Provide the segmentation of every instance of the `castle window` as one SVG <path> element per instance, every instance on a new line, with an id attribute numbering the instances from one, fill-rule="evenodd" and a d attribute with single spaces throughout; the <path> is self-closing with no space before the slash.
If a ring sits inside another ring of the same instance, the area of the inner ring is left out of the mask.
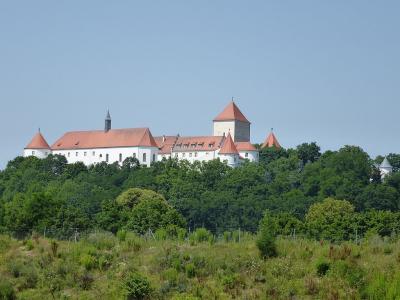
<path id="1" fill-rule="evenodd" d="M 146 153 L 143 153 L 143 160 L 142 158 L 143 162 L 146 162 L 147 156 L 146 158 Z"/>
<path id="2" fill-rule="evenodd" d="M 196 152 L 195 152 L 194 155 L 196 158 L 198 153 Z"/>
<path id="3" fill-rule="evenodd" d="M 187 153 L 182 153 L 182 157 L 185 157 L 185 154 Z"/>
<path id="4" fill-rule="evenodd" d="M 192 157 L 192 153 L 189 153 L 189 157 Z"/>
<path id="5" fill-rule="evenodd" d="M 69 151 L 67 156 L 70 157 L 70 153 Z"/>
<path id="6" fill-rule="evenodd" d="M 209 154 L 209 152 L 206 152 L 206 156 L 210 155 Z"/>
<path id="7" fill-rule="evenodd" d="M 106 154 L 106 162 L 109 162 L 109 154 Z"/>
<path id="8" fill-rule="evenodd" d="M 156 159 L 156 156 L 157 155 L 153 154 L 153 163 Z"/>
<path id="9" fill-rule="evenodd" d="M 122 154 L 120 152 L 119 157 L 119 162 L 122 162 Z"/>
<path id="10" fill-rule="evenodd" d="M 136 158 L 136 153 L 133 153 L 133 158 Z"/>
<path id="11" fill-rule="evenodd" d="M 248 153 L 245 153 L 245 157 L 247 158 L 248 157 Z"/>
<path id="12" fill-rule="evenodd" d="M 93 150 L 92 155 L 95 156 L 95 151 L 94 152 Z"/>
<path id="13" fill-rule="evenodd" d="M 87 152 L 85 150 L 84 154 L 85 158 L 87 156 Z"/>
<path id="14" fill-rule="evenodd" d="M 102 158 L 102 154 L 100 154 L 99 157 Z"/>
<path id="15" fill-rule="evenodd" d="M 76 157 L 78 157 L 78 152 L 76 152 Z"/>
<path id="16" fill-rule="evenodd" d="M 35 155 L 35 151 L 32 151 L 32 155 Z"/>

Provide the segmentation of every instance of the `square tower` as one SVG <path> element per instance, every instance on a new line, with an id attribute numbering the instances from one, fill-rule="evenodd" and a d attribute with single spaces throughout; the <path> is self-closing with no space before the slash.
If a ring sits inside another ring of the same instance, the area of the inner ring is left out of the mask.
<path id="1" fill-rule="evenodd" d="M 250 142 L 250 126 L 251 124 L 232 100 L 226 107 L 213 121 L 213 136 L 227 136 L 229 132 L 234 142 Z"/>

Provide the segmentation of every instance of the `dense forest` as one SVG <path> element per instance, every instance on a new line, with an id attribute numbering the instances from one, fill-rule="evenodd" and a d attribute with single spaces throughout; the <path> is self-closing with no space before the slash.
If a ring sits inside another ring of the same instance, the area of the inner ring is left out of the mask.
<path id="1" fill-rule="evenodd" d="M 50 156 L 43 160 L 32 157 L 18 157 L 8 163 L 7 168 L 0 172 L 0 231 L 18 237 L 23 237 L 35 232 L 62 239 L 93 230 L 105 230 L 115 233 L 120 230 L 132 230 L 143 235 L 149 230 L 155 231 L 170 225 L 190 231 L 203 227 L 218 235 L 226 231 L 237 231 L 256 232 L 265 210 L 276 220 L 276 233 L 282 235 L 305 235 L 320 239 L 341 240 L 352 239 L 375 233 L 386 236 L 396 233 L 400 228 L 400 171 L 400 154 L 391 154 L 387 156 L 394 169 L 393 174 L 382 180 L 375 164 L 381 162 L 383 157 L 372 159 L 360 147 L 346 146 L 337 151 L 328 151 L 321 153 L 317 143 L 305 143 L 294 149 L 267 148 L 260 150 L 260 163 L 246 163 L 233 170 L 218 160 L 191 164 L 185 161 L 167 160 L 155 163 L 149 168 L 140 166 L 134 158 L 127 158 L 122 165 L 102 163 L 87 167 L 80 163 L 68 164 L 63 156 Z M 143 198 L 152 201 L 138 201 Z"/>

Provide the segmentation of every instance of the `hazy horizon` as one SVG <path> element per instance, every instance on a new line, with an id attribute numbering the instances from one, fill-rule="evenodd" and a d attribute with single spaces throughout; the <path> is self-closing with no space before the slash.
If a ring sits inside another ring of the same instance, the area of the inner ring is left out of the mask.
<path id="1" fill-rule="evenodd" d="M 213 119 L 233 98 L 251 124 L 252 143 L 262 143 L 272 126 L 282 146 L 289 148 L 304 142 L 317 142 L 323 150 L 336 150 L 347 144 L 360 146 L 373 157 L 390 153 L 400 153 L 400 125 L 397 118 L 400 107 L 400 47 L 398 14 L 400 3 L 393 1 L 370 3 L 354 1 L 319 2 L 315 1 L 287 2 L 253 1 L 249 3 L 238 1 L 204 1 L 190 4 L 184 1 L 146 2 L 69 1 L 64 3 L 49 1 L 0 2 L 0 79 L 1 127 L 0 170 L 11 159 L 22 154 L 23 149 L 40 127 L 50 145 L 66 131 L 103 129 L 106 110 L 110 109 L 114 128 L 149 127 L 153 135 L 211 135 Z"/>

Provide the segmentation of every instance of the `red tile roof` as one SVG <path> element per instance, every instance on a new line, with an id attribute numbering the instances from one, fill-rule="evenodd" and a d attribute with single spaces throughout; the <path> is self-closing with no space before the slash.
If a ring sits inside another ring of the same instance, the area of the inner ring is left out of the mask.
<path id="1" fill-rule="evenodd" d="M 159 154 L 170 154 L 172 149 L 178 138 L 178 136 L 159 136 L 154 138 L 159 148 L 160 149 Z"/>
<path id="2" fill-rule="evenodd" d="M 262 146 L 262 148 L 269 147 L 273 147 L 273 146 L 279 149 L 281 147 L 276 137 L 272 131 L 271 132 L 268 136 L 264 142 Z"/>
<path id="3" fill-rule="evenodd" d="M 237 149 L 239 152 L 242 151 L 257 151 L 257 150 L 254 145 L 249 142 L 236 142 L 235 145 Z"/>
<path id="4" fill-rule="evenodd" d="M 50 147 L 43 136 L 39 131 L 33 138 L 30 142 L 25 148 L 26 149 L 50 149 Z"/>
<path id="5" fill-rule="evenodd" d="M 224 143 L 219 152 L 219 154 L 239 154 L 234 142 L 233 141 L 231 136 L 229 132 L 228 134 L 224 142 Z"/>
<path id="6" fill-rule="evenodd" d="M 248 123 L 250 123 L 243 114 L 233 101 L 231 101 L 225 108 L 214 120 L 215 121 L 229 121 L 236 120 Z"/>
<path id="7" fill-rule="evenodd" d="M 193 136 L 191 137 L 179 137 L 176 142 L 173 148 L 173 152 L 181 152 L 202 151 L 214 151 L 218 149 L 223 141 L 223 136 Z"/>
<path id="8" fill-rule="evenodd" d="M 88 131 L 81 131 L 67 132 L 51 146 L 52 150 L 75 149 L 109 148 L 116 147 L 158 147 L 157 144 L 148 128 L 134 128 L 130 129 L 113 129 L 106 132 L 102 130 Z"/>

